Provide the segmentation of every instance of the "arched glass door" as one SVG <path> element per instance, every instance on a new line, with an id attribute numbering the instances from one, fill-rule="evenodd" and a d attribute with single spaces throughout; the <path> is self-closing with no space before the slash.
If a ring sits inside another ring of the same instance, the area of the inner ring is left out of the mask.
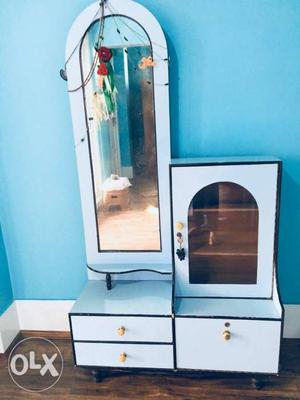
<path id="1" fill-rule="evenodd" d="M 194 284 L 256 284 L 257 280 L 258 229 L 259 212 L 256 201 L 250 192 L 240 185 L 229 182 L 218 182 L 206 186 L 195 195 L 190 204 L 188 214 L 189 271 L 189 283 Z"/>

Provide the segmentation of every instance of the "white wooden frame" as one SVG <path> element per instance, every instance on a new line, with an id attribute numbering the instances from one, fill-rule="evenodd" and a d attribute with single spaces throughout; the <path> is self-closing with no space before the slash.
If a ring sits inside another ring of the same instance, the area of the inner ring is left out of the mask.
<path id="1" fill-rule="evenodd" d="M 172 168 L 172 189 L 174 222 L 178 221 L 184 224 L 182 232 L 184 240 L 184 247 L 187 253 L 184 261 L 179 261 L 175 255 L 176 287 L 176 296 L 201 296 L 240 297 L 263 297 L 268 298 L 272 297 L 275 227 L 277 190 L 278 163 L 272 164 L 256 164 L 209 166 L 192 166 Z M 250 192 L 257 202 L 259 213 L 258 242 L 258 257 L 257 284 L 225 284 L 189 284 L 188 247 L 188 209 L 191 201 L 196 193 L 209 184 L 223 182 L 233 182 L 242 186 Z M 176 228 L 174 228 L 173 237 L 176 244 Z"/>
<path id="2" fill-rule="evenodd" d="M 105 4 L 105 16 L 111 15 L 110 7 L 119 14 L 129 17 L 138 22 L 147 33 L 152 45 L 154 57 L 158 56 L 157 65 L 153 70 L 154 82 L 155 119 L 156 129 L 159 199 L 161 231 L 161 252 L 98 252 L 97 231 L 97 225 L 95 217 L 93 190 L 87 129 L 85 117 L 83 89 L 70 93 L 70 101 L 76 150 L 83 218 L 87 259 L 88 263 L 93 265 L 130 264 L 141 264 L 148 265 L 167 264 L 171 263 L 170 203 L 168 166 L 170 158 L 169 94 L 168 87 L 164 84 L 168 83 L 168 61 L 162 61 L 168 59 L 167 47 L 164 34 L 159 24 L 155 18 L 147 9 L 131 0 L 107 0 Z M 89 6 L 77 17 L 70 30 L 67 41 L 66 52 L 66 61 L 76 48 L 67 65 L 68 88 L 72 89 L 81 85 L 80 55 L 80 46 L 76 46 L 81 40 L 89 26 L 100 16 L 99 2 L 97 1 Z"/>

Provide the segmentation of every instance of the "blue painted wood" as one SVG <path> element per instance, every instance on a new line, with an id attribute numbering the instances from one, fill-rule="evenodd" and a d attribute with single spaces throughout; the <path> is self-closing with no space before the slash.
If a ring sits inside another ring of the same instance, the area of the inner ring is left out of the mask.
<path id="1" fill-rule="evenodd" d="M 156 315 L 171 315 L 172 311 L 172 281 L 113 281 L 113 285 L 112 290 L 107 291 L 105 281 L 89 281 L 86 286 L 81 295 L 72 308 L 70 313 L 86 314 L 95 314 Z"/>

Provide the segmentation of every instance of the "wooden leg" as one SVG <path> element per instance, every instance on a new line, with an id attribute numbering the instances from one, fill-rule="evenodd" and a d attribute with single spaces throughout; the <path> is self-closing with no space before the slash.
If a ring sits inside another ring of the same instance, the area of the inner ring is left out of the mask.
<path id="1" fill-rule="evenodd" d="M 252 384 L 253 388 L 257 389 L 258 390 L 262 389 L 265 385 L 263 381 L 262 382 L 261 378 L 255 377 L 253 378 L 252 379 Z"/>
<path id="2" fill-rule="evenodd" d="M 91 370 L 91 372 L 92 376 L 94 380 L 94 381 L 98 383 L 102 381 L 103 379 L 103 373 L 101 369 L 95 369 Z"/>

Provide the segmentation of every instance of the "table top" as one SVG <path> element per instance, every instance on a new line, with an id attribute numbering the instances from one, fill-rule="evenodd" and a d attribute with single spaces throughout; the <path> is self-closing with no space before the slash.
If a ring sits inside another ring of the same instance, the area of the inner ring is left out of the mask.
<path id="1" fill-rule="evenodd" d="M 172 282 L 167 280 L 163 281 L 119 281 L 113 281 L 111 291 L 107 290 L 105 281 L 101 280 L 89 280 L 81 295 L 71 310 L 70 314 L 89 314 L 122 315 L 170 316 L 172 313 Z"/>

